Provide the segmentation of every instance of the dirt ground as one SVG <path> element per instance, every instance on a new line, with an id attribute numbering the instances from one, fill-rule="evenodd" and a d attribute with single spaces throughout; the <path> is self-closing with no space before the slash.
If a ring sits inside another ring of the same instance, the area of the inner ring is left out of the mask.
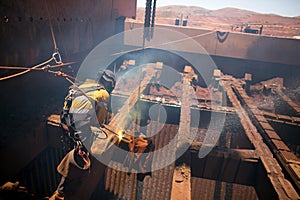
<path id="1" fill-rule="evenodd" d="M 241 24 L 249 24 L 251 29 L 259 30 L 259 26 L 263 25 L 262 35 L 290 38 L 300 38 L 300 17 L 285 17 L 277 15 L 271 14 L 264 14 L 256 13 L 251 11 L 243 10 L 232 8 L 227 8 L 216 10 L 208 10 L 203 8 L 190 6 L 166 6 L 156 8 L 155 23 L 160 24 L 167 24 L 174 25 L 177 17 L 182 25 L 183 19 L 187 19 L 187 26 L 196 27 L 204 29 L 223 31 L 231 31 L 240 32 Z M 138 8 L 137 13 L 137 20 L 142 21 L 144 20 L 144 8 Z"/>

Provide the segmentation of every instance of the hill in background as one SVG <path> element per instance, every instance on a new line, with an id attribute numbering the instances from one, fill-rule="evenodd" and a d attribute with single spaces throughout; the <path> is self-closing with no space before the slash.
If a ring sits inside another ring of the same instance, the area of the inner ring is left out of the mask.
<path id="1" fill-rule="evenodd" d="M 243 23 L 252 24 L 263 24 L 263 35 L 275 36 L 280 37 L 286 37 L 290 38 L 296 36 L 300 36 L 300 17 L 285 17 L 273 14 L 263 14 L 241 9 L 231 8 L 226 8 L 215 10 L 209 10 L 201 7 L 191 6 L 178 6 L 176 5 L 172 6 L 157 7 L 156 11 L 156 15 L 155 24 L 164 24 L 175 25 L 175 19 L 178 18 L 182 21 L 182 19 L 187 19 L 187 25 L 192 27 L 196 27 L 204 29 L 223 31 L 231 31 L 233 25 L 238 25 Z M 145 8 L 137 8 L 137 21 L 144 21 L 144 14 Z"/>

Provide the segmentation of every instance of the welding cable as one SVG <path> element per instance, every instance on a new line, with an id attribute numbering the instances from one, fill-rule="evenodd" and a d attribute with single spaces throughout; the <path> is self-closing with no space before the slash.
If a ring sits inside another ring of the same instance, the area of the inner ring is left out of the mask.
<path id="1" fill-rule="evenodd" d="M 11 78 L 19 76 L 29 72 L 32 70 L 36 70 L 37 68 L 45 65 L 49 63 L 55 59 L 52 57 L 50 59 L 44 62 L 39 64 L 27 69 L 28 70 L 26 70 L 22 72 L 11 75 L 4 77 L 0 78 L 0 81 L 6 80 Z"/>
<path id="2" fill-rule="evenodd" d="M 154 46 L 149 46 L 144 48 L 142 47 L 131 50 L 119 52 L 117 53 L 111 54 L 111 56 L 122 55 L 126 53 L 129 53 L 137 51 L 146 49 L 155 48 L 157 47 L 166 45 L 175 43 L 180 42 L 191 39 L 193 39 L 205 36 L 216 32 L 217 31 L 213 31 L 209 32 L 202 34 L 194 36 L 181 39 L 177 40 L 171 41 L 164 43 Z"/>

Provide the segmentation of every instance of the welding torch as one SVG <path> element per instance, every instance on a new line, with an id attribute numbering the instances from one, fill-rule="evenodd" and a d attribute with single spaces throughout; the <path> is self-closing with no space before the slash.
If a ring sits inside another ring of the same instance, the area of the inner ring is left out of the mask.
<path id="1" fill-rule="evenodd" d="M 128 134 L 124 131 L 126 130 L 120 130 L 117 132 L 116 132 L 113 130 L 109 128 L 108 127 L 108 126 L 103 124 L 101 127 L 103 132 L 103 129 L 105 129 L 113 134 L 117 137 L 118 137 L 118 138 L 120 142 L 122 141 L 126 143 L 132 143 L 133 141 L 131 137 L 132 136 Z"/>

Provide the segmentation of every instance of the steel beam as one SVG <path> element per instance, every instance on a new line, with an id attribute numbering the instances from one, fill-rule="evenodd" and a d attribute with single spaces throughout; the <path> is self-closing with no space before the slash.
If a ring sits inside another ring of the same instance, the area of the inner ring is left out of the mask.
<path id="1" fill-rule="evenodd" d="M 232 104 L 239 112 L 237 112 L 244 130 L 250 141 L 253 145 L 264 167 L 267 172 L 268 176 L 279 199 L 299 199 L 299 196 L 294 188 L 290 182 L 286 179 L 278 162 L 273 156 L 273 155 L 269 148 L 258 131 L 256 126 L 252 122 L 250 115 L 255 118 L 255 114 L 253 115 L 252 110 L 257 111 L 258 110 L 251 101 L 250 97 L 248 97 L 246 93 L 242 87 L 241 82 L 234 78 L 230 76 L 224 76 L 220 83 L 224 88 L 228 97 Z M 260 117 L 259 125 L 261 125 L 263 130 L 267 130 L 275 132 L 264 117 Z"/>
<path id="2" fill-rule="evenodd" d="M 190 84 L 194 74 L 193 68 L 189 66 L 185 66 L 183 75 L 182 76 L 182 84 L 181 109 L 179 127 L 177 138 L 177 151 L 182 151 L 182 149 L 190 145 L 191 141 L 190 135 L 191 113 L 190 105 L 192 105 L 192 95 L 193 89 Z M 171 200 L 191 200 L 191 160 L 190 153 L 186 151 L 180 158 L 176 167 L 174 171 L 173 178 L 171 196 Z"/>

